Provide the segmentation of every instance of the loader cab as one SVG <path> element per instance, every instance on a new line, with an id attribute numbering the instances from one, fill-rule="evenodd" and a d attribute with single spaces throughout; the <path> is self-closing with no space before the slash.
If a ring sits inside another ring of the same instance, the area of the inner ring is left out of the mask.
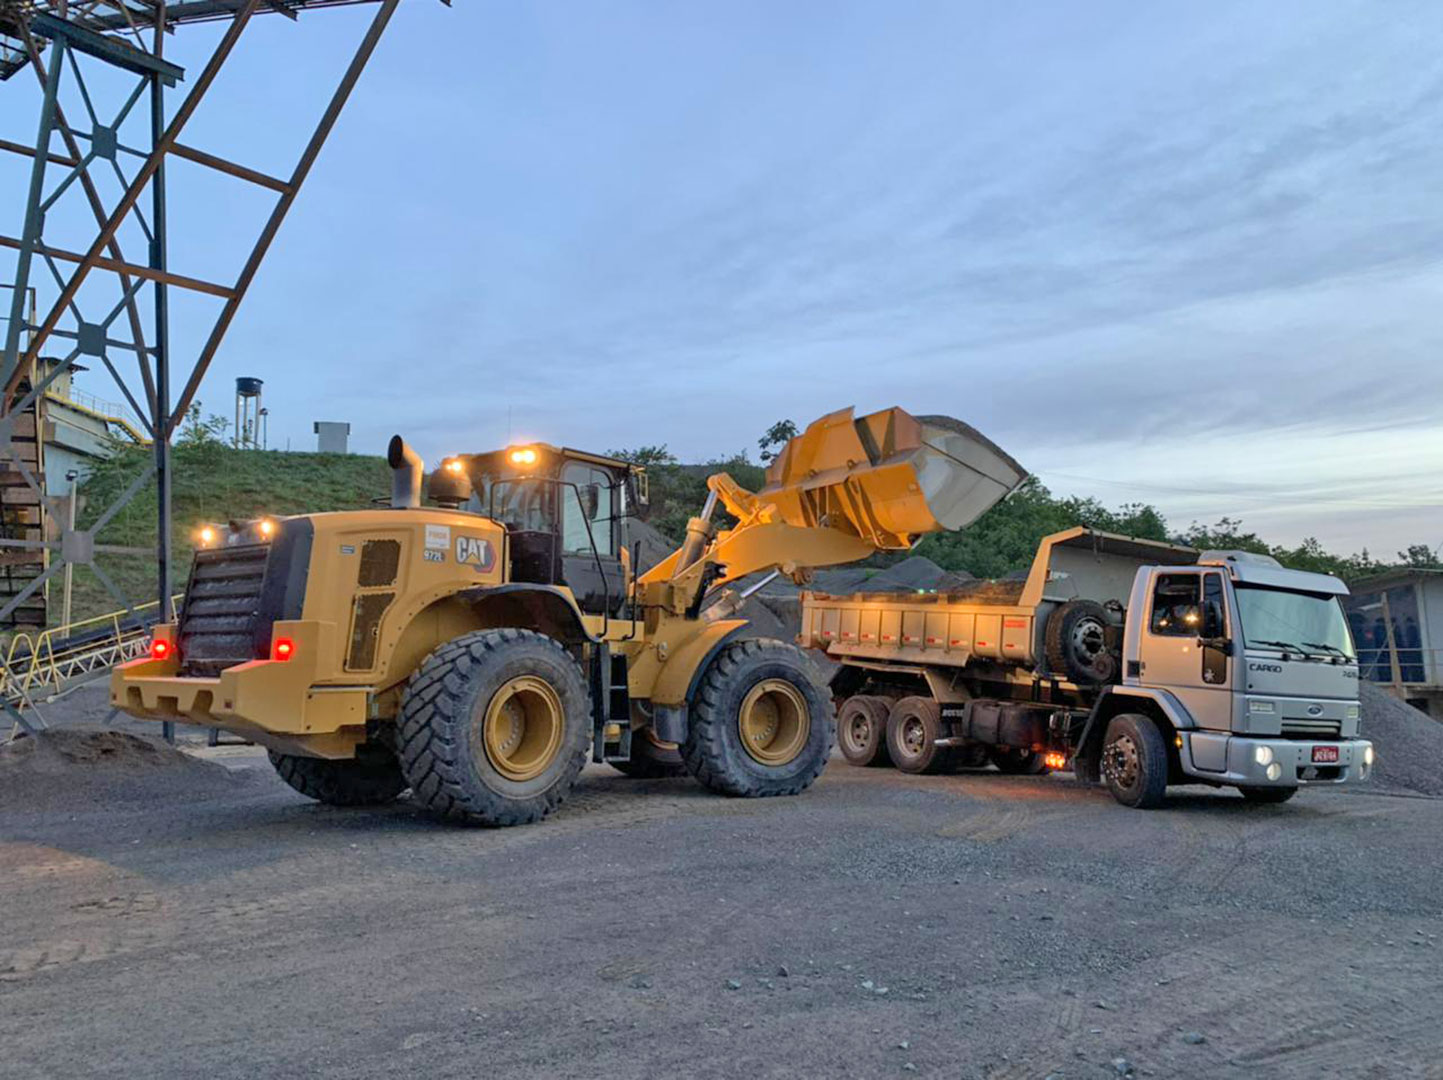
<path id="1" fill-rule="evenodd" d="M 645 471 L 621 460 L 535 442 L 485 454 L 465 456 L 475 493 L 465 508 L 496 521 L 507 529 L 508 580 L 569 587 L 583 612 L 617 614 L 626 598 L 626 575 L 623 559 L 625 518 L 635 515 L 646 500 Z"/>

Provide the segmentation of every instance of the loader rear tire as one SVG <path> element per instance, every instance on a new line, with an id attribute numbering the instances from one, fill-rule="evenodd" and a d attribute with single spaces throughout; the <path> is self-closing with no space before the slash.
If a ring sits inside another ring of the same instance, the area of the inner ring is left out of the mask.
<path id="1" fill-rule="evenodd" d="M 325 759 L 269 752 L 269 760 L 280 778 L 300 794 L 324 804 L 345 807 L 380 805 L 393 801 L 409 786 L 395 757 L 383 748 L 369 748 L 366 757 L 343 760 Z"/>
<path id="2" fill-rule="evenodd" d="M 888 698 L 872 695 L 856 695 L 845 700 L 837 712 L 838 746 L 845 760 L 853 766 L 887 766 L 892 764 L 887 748 L 886 729 L 891 702 Z"/>
<path id="3" fill-rule="evenodd" d="M 659 779 L 686 776 L 687 772 L 681 749 L 677 744 L 656 742 L 651 739 L 646 730 L 633 732 L 630 760 L 609 762 L 613 768 L 632 779 Z"/>
<path id="4" fill-rule="evenodd" d="M 762 797 L 798 794 L 812 784 L 825 768 L 836 731 L 831 701 L 813 681 L 807 659 L 798 647 L 771 639 L 752 639 L 726 645 L 708 666 L 692 699 L 688 735 L 682 751 L 689 772 L 709 789 L 734 797 Z"/>
<path id="5" fill-rule="evenodd" d="M 401 764 L 416 801 L 434 814 L 458 822 L 496 826 L 522 825 L 542 819 L 564 801 L 583 765 L 591 742 L 589 697 L 580 666 L 558 641 L 530 630 L 509 628 L 472 632 L 440 646 L 426 658 L 407 684 L 397 724 Z"/>
<path id="6" fill-rule="evenodd" d="M 892 705 L 887 724 L 888 751 L 895 766 L 901 771 L 912 774 L 934 774 L 952 771 L 957 759 L 950 749 L 936 746 L 936 739 L 941 735 L 940 718 L 940 705 L 930 697 L 910 696 L 901 699 Z"/>

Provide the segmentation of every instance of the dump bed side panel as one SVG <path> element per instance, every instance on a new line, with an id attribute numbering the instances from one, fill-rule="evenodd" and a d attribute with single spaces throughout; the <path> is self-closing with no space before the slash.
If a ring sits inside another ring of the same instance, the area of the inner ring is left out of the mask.
<path id="1" fill-rule="evenodd" d="M 1024 608 L 962 603 L 942 595 L 889 597 L 871 596 L 837 597 L 808 594 L 804 597 L 801 645 L 823 650 L 836 659 L 852 658 L 901 663 L 965 666 L 975 658 L 1031 666 L 1039 660 L 1033 653 L 1034 615 Z"/>

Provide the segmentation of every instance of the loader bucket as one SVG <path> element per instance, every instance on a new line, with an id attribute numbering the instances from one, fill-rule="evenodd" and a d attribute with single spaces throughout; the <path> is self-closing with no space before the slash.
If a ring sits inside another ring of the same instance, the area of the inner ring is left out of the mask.
<path id="1" fill-rule="evenodd" d="M 767 471 L 767 484 L 757 493 L 758 499 L 772 505 L 777 518 L 797 527 L 827 527 L 852 532 L 881 548 L 906 548 L 921 534 L 964 528 L 1017 487 L 1028 474 L 1017 462 L 969 425 L 943 416 L 916 417 L 897 407 L 856 418 L 850 407 L 821 418 L 789 442 Z"/>

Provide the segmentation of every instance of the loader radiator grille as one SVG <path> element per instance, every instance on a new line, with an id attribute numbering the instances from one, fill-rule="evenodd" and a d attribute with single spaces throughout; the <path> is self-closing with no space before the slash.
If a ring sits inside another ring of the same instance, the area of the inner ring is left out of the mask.
<path id="1" fill-rule="evenodd" d="M 269 549 L 268 544 L 198 551 L 185 597 L 178 633 L 179 650 L 182 661 L 181 675 L 191 677 L 215 677 L 221 670 L 256 658 L 256 632 Z"/>

